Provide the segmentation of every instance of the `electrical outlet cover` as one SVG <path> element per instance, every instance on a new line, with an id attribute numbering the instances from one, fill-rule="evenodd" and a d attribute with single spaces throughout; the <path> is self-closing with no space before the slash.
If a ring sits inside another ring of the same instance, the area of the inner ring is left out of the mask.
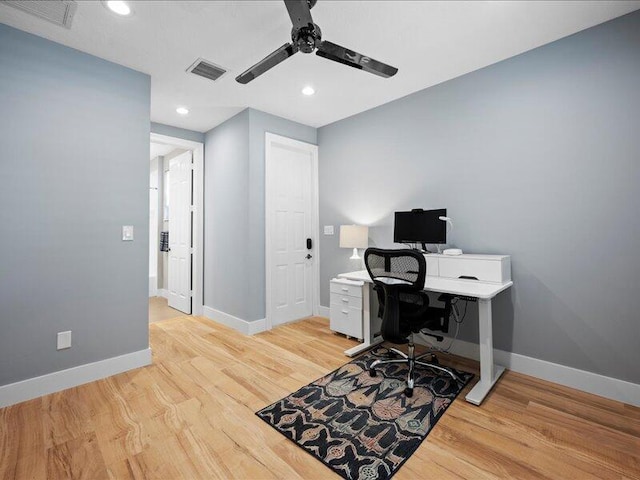
<path id="1" fill-rule="evenodd" d="M 62 332 L 58 332 L 57 337 L 57 348 L 58 350 L 70 348 L 71 346 L 71 336 L 72 332 L 70 331 L 66 331 Z"/>
<path id="2" fill-rule="evenodd" d="M 125 241 L 133 241 L 134 237 L 134 227 L 131 225 L 126 225 L 122 226 L 122 240 Z"/>

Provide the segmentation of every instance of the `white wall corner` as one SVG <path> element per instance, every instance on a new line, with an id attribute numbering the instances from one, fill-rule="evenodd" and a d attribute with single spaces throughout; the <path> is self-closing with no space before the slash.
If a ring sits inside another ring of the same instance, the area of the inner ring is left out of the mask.
<path id="1" fill-rule="evenodd" d="M 330 308 L 328 307 L 322 306 L 318 306 L 318 315 L 322 317 L 329 318 L 330 316 Z"/>
<path id="2" fill-rule="evenodd" d="M 157 292 L 157 296 L 167 299 L 169 298 L 169 294 L 167 289 L 158 289 Z"/>
<path id="3" fill-rule="evenodd" d="M 640 385 L 590 372 L 510 352 L 494 349 L 494 359 L 495 363 L 515 372 L 521 373 L 614 400 L 640 407 Z M 450 353 L 466 358 L 479 360 L 479 345 L 457 339 L 453 344 Z M 426 345 L 430 343 L 418 335 L 415 339 L 416 343 Z"/>
<path id="4" fill-rule="evenodd" d="M 266 319 L 262 318 L 254 321 L 248 321 L 204 305 L 203 310 L 203 314 L 206 318 L 234 329 L 235 330 L 246 335 L 252 335 L 266 330 Z"/>
<path id="5" fill-rule="evenodd" d="M 263 332 L 267 330 L 266 325 L 266 320 L 267 319 L 264 318 L 249 322 L 249 335 L 252 335 Z"/>
<path id="6" fill-rule="evenodd" d="M 153 297 L 158 296 L 157 281 L 157 277 L 155 276 L 150 276 L 149 279 L 149 297 Z"/>
<path id="7" fill-rule="evenodd" d="M 74 367 L 6 385 L 0 387 L 0 408 L 32 399 L 105 378 L 134 369 L 152 364 L 152 352 L 150 347 L 142 350 L 95 362 Z"/>

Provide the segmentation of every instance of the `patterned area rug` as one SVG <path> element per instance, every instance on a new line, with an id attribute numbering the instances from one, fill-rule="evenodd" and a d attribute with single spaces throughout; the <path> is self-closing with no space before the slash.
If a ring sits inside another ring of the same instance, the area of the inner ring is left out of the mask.
<path id="1" fill-rule="evenodd" d="M 382 346 L 373 351 L 366 353 L 336 370 L 256 413 L 262 419 L 344 478 L 369 480 L 390 478 L 415 451 L 448 407 L 474 374 L 457 371 L 464 384 L 458 384 L 447 376 L 438 376 L 424 368 L 416 369 L 414 393 L 410 399 L 404 395 L 405 382 L 408 369 L 405 365 L 392 364 L 379 368 L 377 377 L 369 377 L 368 366 L 374 359 L 386 357 L 387 350 Z"/>

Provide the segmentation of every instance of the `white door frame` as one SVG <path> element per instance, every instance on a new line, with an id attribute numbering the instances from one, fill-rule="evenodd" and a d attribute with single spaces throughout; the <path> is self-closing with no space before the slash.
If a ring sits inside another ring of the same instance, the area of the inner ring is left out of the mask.
<path id="1" fill-rule="evenodd" d="M 196 142 L 159 134 L 155 133 L 150 133 L 150 141 L 157 143 L 161 143 L 173 145 L 189 150 L 193 151 L 194 174 L 193 179 L 194 212 L 193 229 L 193 254 L 192 277 L 193 292 L 192 303 L 192 315 L 203 315 L 203 284 L 204 272 L 203 257 L 204 237 L 203 239 L 204 225 L 203 207 L 204 201 L 204 144 L 200 142 Z"/>
<path id="2" fill-rule="evenodd" d="M 272 290 L 271 273 L 271 233 L 272 229 L 270 212 L 273 201 L 271 197 L 271 189 L 269 185 L 273 185 L 271 168 L 273 154 L 271 148 L 272 144 L 276 143 L 296 148 L 311 148 L 312 156 L 312 164 L 311 171 L 312 177 L 311 214 L 313 251 L 314 261 L 312 265 L 312 277 L 314 283 L 312 297 L 312 314 L 318 316 L 320 292 L 319 269 L 319 199 L 318 176 L 318 146 L 268 132 L 265 132 L 265 273 L 266 287 L 265 292 L 266 308 L 265 330 L 272 330 L 273 308 L 271 297 Z"/>

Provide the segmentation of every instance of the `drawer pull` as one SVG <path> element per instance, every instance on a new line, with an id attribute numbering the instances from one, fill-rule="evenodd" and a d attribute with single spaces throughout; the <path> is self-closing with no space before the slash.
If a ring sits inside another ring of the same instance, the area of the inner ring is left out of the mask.
<path id="1" fill-rule="evenodd" d="M 349 301 L 349 299 L 348 298 L 344 298 L 343 296 L 342 301 L 343 302 L 348 303 Z"/>
<path id="2" fill-rule="evenodd" d="M 347 314 L 349 313 L 348 310 L 342 310 L 342 313 Z"/>
<path id="3" fill-rule="evenodd" d="M 347 292 L 350 290 L 346 287 L 342 287 L 341 290 L 345 292 Z"/>

